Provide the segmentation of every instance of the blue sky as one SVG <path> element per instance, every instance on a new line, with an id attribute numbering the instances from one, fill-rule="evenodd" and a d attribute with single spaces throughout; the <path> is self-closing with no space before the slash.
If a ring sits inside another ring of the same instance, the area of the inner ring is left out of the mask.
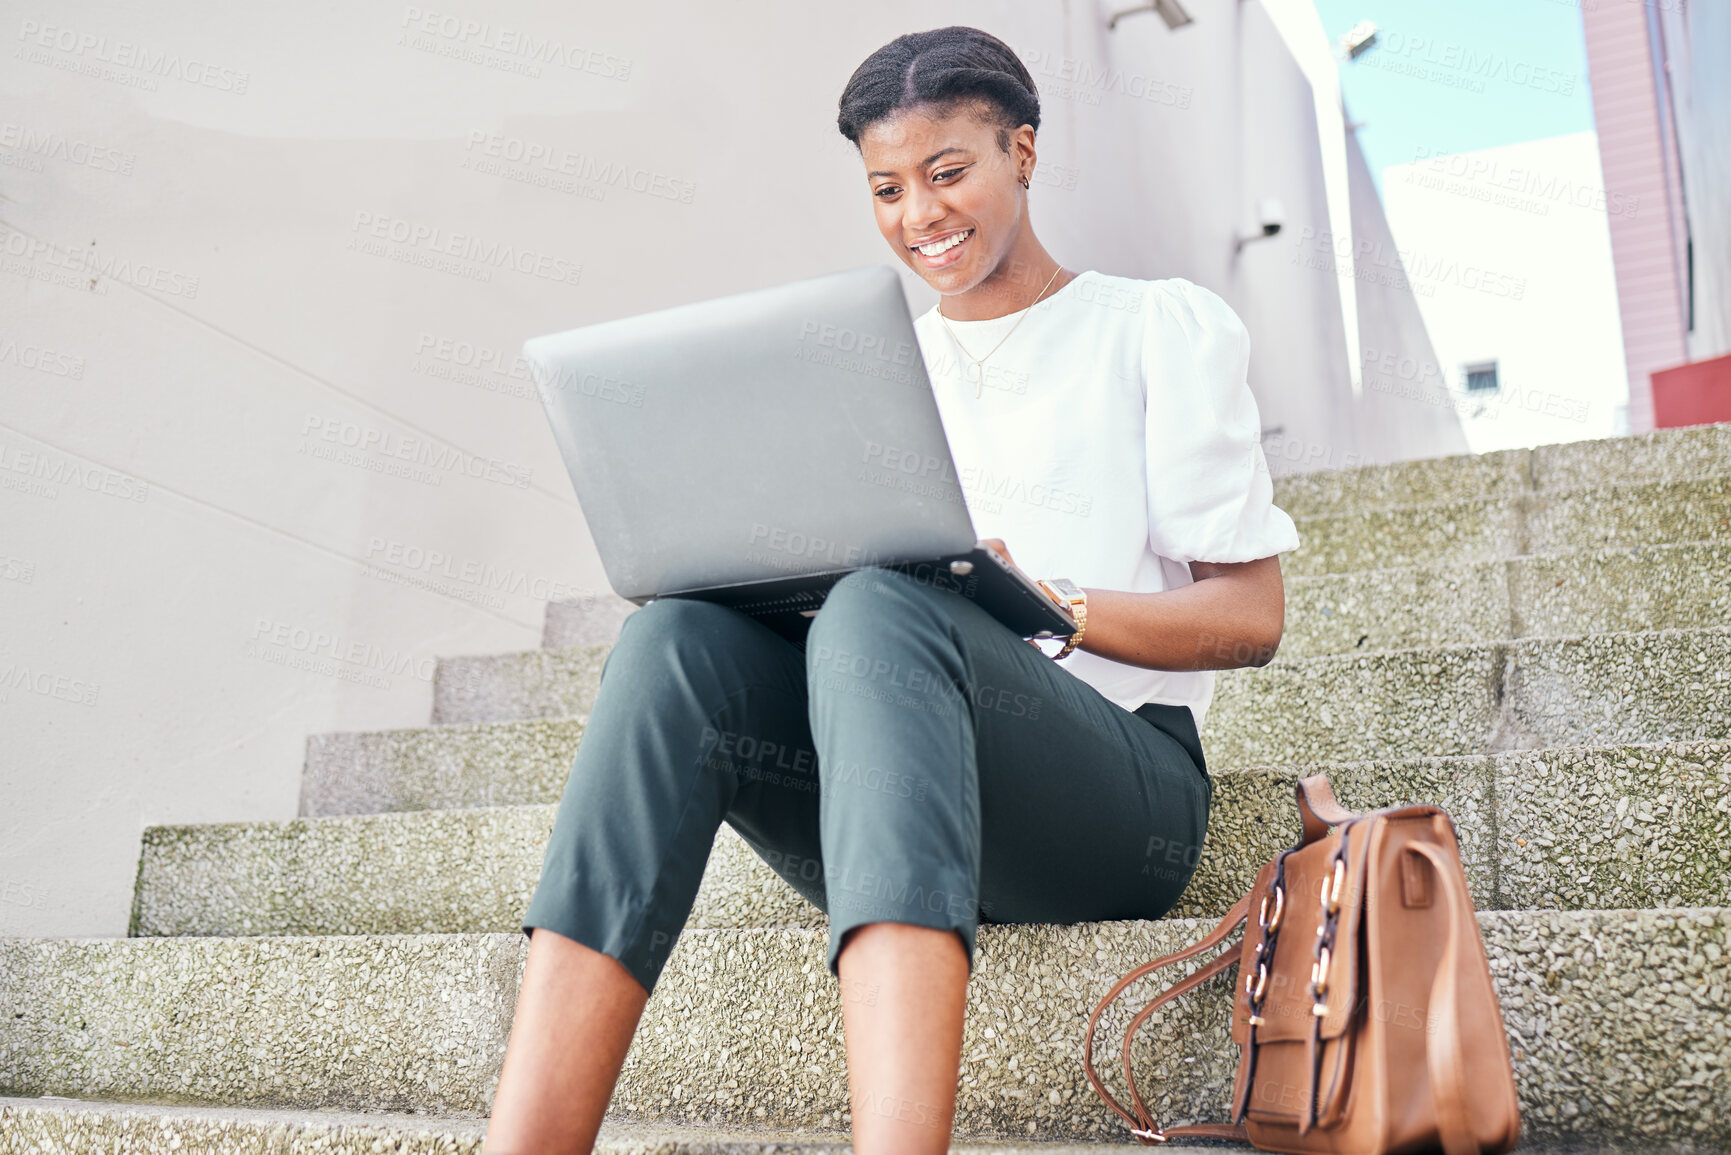
<path id="1" fill-rule="evenodd" d="M 1592 108 L 1579 3 L 1592 0 L 1314 0 L 1325 29 L 1334 41 L 1363 19 L 1377 24 L 1381 42 L 1356 62 L 1340 65 L 1344 97 L 1350 120 L 1363 123 L 1358 137 L 1380 192 L 1382 168 L 1432 155 L 1472 150 L 1592 129 Z"/>

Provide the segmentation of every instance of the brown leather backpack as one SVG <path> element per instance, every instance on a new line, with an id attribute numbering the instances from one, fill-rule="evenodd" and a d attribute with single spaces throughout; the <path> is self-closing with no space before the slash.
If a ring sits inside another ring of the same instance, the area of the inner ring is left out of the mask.
<path id="1" fill-rule="evenodd" d="M 1450 1155 L 1492 1155 L 1509 1150 L 1519 1138 L 1519 1108 L 1503 1023 L 1461 862 L 1452 820 L 1439 806 L 1417 805 L 1356 814 L 1337 804 L 1324 774 L 1297 784 L 1302 840 L 1261 868 L 1251 889 L 1206 937 L 1183 951 L 1144 964 L 1127 973 L 1092 1011 L 1082 1052 L 1089 1083 L 1146 1145 L 1181 1138 L 1235 1139 L 1272 1152 L 1366 1154 L 1438 1148 Z M 1130 1061 L 1134 1032 L 1160 1006 L 1232 967 L 1239 963 L 1231 1033 L 1241 1049 L 1232 1103 L 1232 1123 L 1158 1128 L 1138 1091 Z M 1130 983 L 1156 970 L 1199 955 L 1224 941 L 1240 923 L 1247 923 L 1241 952 L 1228 949 L 1144 1006 L 1125 1029 L 1123 1059 L 1134 1115 L 1106 1090 L 1092 1064 L 1093 1035 L 1102 1013 Z"/>

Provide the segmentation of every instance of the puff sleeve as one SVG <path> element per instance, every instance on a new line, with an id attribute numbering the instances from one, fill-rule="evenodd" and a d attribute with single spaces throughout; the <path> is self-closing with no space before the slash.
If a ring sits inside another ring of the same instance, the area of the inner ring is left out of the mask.
<path id="1" fill-rule="evenodd" d="M 1152 282 L 1142 358 L 1145 394 L 1146 471 L 1150 542 L 1155 553 L 1176 561 L 1244 562 L 1296 549 L 1301 541 L 1291 516 L 1273 504 L 1272 481 L 1262 447 L 1259 409 L 1247 381 L 1250 336 L 1240 318 L 1220 296 L 1181 277 Z"/>

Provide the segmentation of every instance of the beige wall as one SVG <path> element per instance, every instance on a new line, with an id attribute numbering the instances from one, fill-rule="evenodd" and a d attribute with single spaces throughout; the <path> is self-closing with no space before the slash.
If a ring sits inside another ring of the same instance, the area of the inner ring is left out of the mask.
<path id="1" fill-rule="evenodd" d="M 149 12 L 76 0 L 2 6 L 8 62 L 0 74 L 0 896 L 0 934 L 123 934 L 145 824 L 292 817 L 308 733 L 424 724 L 435 656 L 535 647 L 546 600 L 604 586 L 575 502 L 516 352 L 525 336 L 892 257 L 875 230 L 857 158 L 834 129 L 835 96 L 859 59 L 899 32 L 953 22 L 985 26 L 1026 54 L 1048 96 L 1032 210 L 1045 242 L 1069 266 L 1147 277 L 1185 275 L 1224 294 L 1249 323 L 1264 420 L 1323 464 L 1376 447 L 1355 416 L 1335 283 L 1294 261 L 1294 237 L 1327 221 L 1309 90 L 1258 5 L 1194 0 L 1198 23 L 1174 35 L 1153 15 L 1132 16 L 1110 34 L 1096 5 L 979 3 L 359 4 L 284 10 L 155 3 Z M 1270 194 L 1287 202 L 1288 234 L 1233 259 L 1229 237 Z M 498 45 L 525 35 L 563 42 L 566 60 L 530 65 Z M 523 148 L 550 155 L 568 175 L 507 159 Z"/>

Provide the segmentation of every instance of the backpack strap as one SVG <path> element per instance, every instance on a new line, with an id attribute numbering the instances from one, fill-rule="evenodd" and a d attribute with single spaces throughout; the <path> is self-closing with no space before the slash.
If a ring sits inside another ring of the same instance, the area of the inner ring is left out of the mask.
<path id="1" fill-rule="evenodd" d="M 1358 812 L 1347 810 L 1336 799 L 1324 772 L 1301 779 L 1296 785 L 1297 803 L 1303 829 L 1300 846 L 1307 845 L 1326 837 L 1330 828 L 1360 817 Z"/>
<path id="2" fill-rule="evenodd" d="M 1219 1124 L 1178 1127 L 1165 1131 L 1158 1128 L 1137 1090 L 1130 1063 L 1130 1051 L 1135 1029 L 1158 1007 L 1228 969 L 1237 959 L 1230 948 L 1146 1005 L 1126 1031 L 1123 1058 L 1135 1111 L 1134 1115 L 1107 1091 L 1092 1062 L 1092 1043 L 1101 1015 L 1123 990 L 1139 978 L 1170 965 L 1192 958 L 1220 944 L 1247 919 L 1251 895 L 1247 892 L 1207 935 L 1187 948 L 1143 964 L 1123 976 L 1099 1002 L 1091 1013 L 1083 1045 L 1084 1070 L 1091 1086 L 1144 1144 L 1153 1145 L 1180 1136 L 1248 1141 L 1243 1127 Z"/>

